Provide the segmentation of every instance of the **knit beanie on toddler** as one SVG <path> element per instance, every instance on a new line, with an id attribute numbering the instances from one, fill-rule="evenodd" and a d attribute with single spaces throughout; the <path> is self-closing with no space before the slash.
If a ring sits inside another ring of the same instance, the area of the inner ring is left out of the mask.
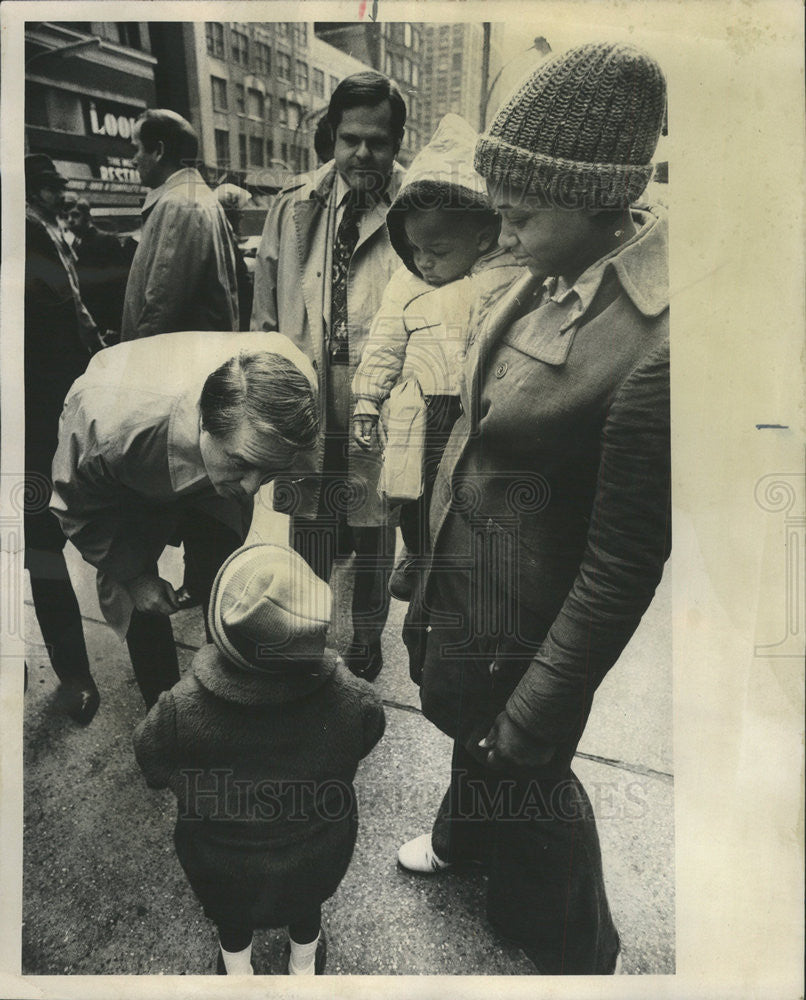
<path id="1" fill-rule="evenodd" d="M 227 558 L 219 570 L 212 588 L 208 614 L 208 624 L 213 643 L 230 662 L 248 671 L 275 672 L 284 665 L 311 665 L 320 660 L 324 652 L 326 633 L 331 615 L 331 592 L 327 584 L 319 578 L 296 552 L 287 546 L 265 543 L 256 543 L 238 549 Z"/>
<path id="2" fill-rule="evenodd" d="M 666 89 L 662 70 L 652 58 L 633 46 L 594 42 L 545 59 L 500 109 L 485 134 L 480 137 L 475 150 L 475 169 L 492 184 L 505 184 L 526 194 L 541 195 L 552 204 L 570 209 L 626 207 L 640 196 L 652 176 L 651 160 L 657 145 L 665 112 Z"/>

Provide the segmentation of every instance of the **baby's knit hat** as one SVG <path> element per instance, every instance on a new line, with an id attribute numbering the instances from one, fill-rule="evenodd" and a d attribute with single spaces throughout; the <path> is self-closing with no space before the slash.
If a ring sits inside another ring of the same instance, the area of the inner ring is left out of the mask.
<path id="1" fill-rule="evenodd" d="M 331 594 L 329 586 L 317 576 L 299 554 L 287 546 L 259 543 L 240 548 L 230 555 L 219 570 L 212 588 L 208 613 L 208 624 L 214 644 L 230 662 L 248 671 L 273 672 L 297 664 L 312 665 L 322 657 L 331 613 Z"/>
<path id="2" fill-rule="evenodd" d="M 506 184 L 527 194 L 543 195 L 554 205 L 569 208 L 621 208 L 635 201 L 644 190 L 652 175 L 651 160 L 659 138 L 665 110 L 666 90 L 663 72 L 651 57 L 631 45 L 607 43 L 586 44 L 546 58 L 500 109 L 486 133 L 480 137 L 475 150 L 475 169 L 492 184 Z"/>

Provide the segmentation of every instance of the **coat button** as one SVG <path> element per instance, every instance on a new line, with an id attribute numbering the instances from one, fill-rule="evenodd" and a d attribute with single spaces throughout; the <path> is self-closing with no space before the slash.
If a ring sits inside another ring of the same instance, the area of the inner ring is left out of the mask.
<path id="1" fill-rule="evenodd" d="M 316 360 L 312 358 L 311 363 L 311 364 L 314 370 L 318 370 L 318 364 Z"/>
<path id="2" fill-rule="evenodd" d="M 502 378 L 505 374 L 508 368 L 508 365 L 506 361 L 501 361 L 503 362 L 499 363 L 495 370 L 495 374 L 496 378 Z"/>

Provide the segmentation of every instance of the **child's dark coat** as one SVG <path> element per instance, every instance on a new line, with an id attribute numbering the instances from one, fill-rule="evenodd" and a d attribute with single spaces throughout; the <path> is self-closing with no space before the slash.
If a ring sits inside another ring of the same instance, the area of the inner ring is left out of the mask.
<path id="1" fill-rule="evenodd" d="M 208 644 L 195 657 L 192 671 L 161 698 L 134 732 L 135 754 L 150 788 L 171 788 L 179 806 L 174 838 L 179 860 L 208 917 L 218 924 L 278 927 L 302 918 L 335 892 L 349 864 L 358 831 L 353 782 L 358 763 L 383 735 L 385 720 L 380 699 L 370 685 L 349 673 L 331 651 L 326 651 L 317 676 L 305 675 L 292 666 L 286 679 L 238 670 Z"/>

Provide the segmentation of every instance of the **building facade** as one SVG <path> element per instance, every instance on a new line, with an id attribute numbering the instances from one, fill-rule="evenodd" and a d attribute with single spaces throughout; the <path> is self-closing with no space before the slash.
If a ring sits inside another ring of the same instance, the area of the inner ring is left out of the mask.
<path id="1" fill-rule="evenodd" d="M 443 116 L 450 112 L 460 115 L 475 128 L 479 128 L 479 110 L 483 81 L 482 77 L 484 33 L 480 23 L 430 23 L 423 25 L 424 63 L 421 92 L 423 126 L 427 138 L 432 135 Z"/>
<path id="2" fill-rule="evenodd" d="M 89 200 L 95 213 L 109 228 L 126 229 L 136 222 L 145 192 L 131 160 L 133 123 L 146 108 L 154 105 L 156 59 L 151 52 L 149 27 L 146 23 L 56 22 L 27 22 L 25 30 L 25 139 L 27 152 L 48 154 L 69 182 L 69 188 Z"/>
<path id="3" fill-rule="evenodd" d="M 173 49 L 180 52 L 183 69 L 170 80 L 163 80 L 165 104 L 187 116 L 200 136 L 200 155 L 212 185 L 226 180 L 274 191 L 292 174 L 314 168 L 317 162 L 313 141 L 316 125 L 326 110 L 332 92 L 343 77 L 367 68 L 366 64 L 324 43 L 314 35 L 312 25 L 304 22 L 203 22 L 178 24 Z"/>

